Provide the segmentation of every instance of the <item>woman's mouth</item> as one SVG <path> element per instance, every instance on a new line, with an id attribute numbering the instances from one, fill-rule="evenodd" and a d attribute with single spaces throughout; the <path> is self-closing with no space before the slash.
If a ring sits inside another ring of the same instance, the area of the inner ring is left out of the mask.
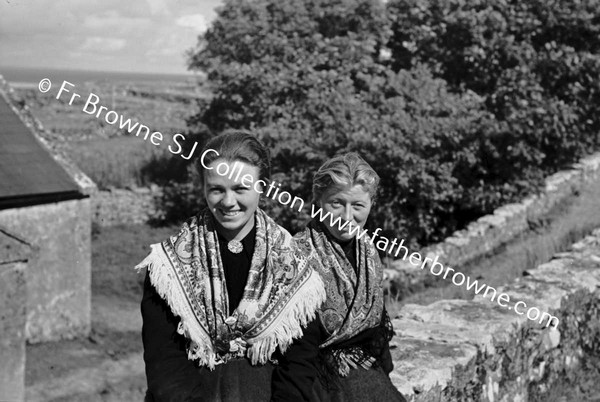
<path id="1" fill-rule="evenodd" d="M 225 217 L 228 218 L 234 218 L 243 213 L 242 212 L 241 210 L 230 211 L 226 211 L 220 210 L 221 214 Z"/>

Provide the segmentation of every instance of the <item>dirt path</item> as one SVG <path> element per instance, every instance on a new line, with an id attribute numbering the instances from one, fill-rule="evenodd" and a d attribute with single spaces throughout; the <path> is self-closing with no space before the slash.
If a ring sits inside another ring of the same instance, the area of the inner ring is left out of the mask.
<path id="1" fill-rule="evenodd" d="M 131 401 L 142 401 L 146 386 L 140 334 L 141 320 L 138 303 L 117 298 L 100 295 L 92 299 L 93 313 L 92 334 L 86 339 L 46 343 L 27 347 L 26 397 L 28 401 Z"/>
<path id="2" fill-rule="evenodd" d="M 146 225 L 132 225 L 110 228 L 95 228 L 93 237 L 92 278 L 92 330 L 89 338 L 46 343 L 27 346 L 26 377 L 26 397 L 28 401 L 42 402 L 109 401 L 143 401 L 146 387 L 141 336 L 142 321 L 140 312 L 141 286 L 144 276 L 135 272 L 132 267 L 143 258 L 147 252 L 149 244 L 160 241 L 172 232 L 174 228 L 152 228 Z"/>

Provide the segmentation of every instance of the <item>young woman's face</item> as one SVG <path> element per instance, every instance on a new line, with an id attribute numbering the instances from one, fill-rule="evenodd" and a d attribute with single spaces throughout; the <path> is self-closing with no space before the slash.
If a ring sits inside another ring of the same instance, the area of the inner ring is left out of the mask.
<path id="1" fill-rule="evenodd" d="M 259 178 L 259 168 L 240 161 L 232 162 L 221 159 L 217 159 L 208 166 L 214 168 L 204 170 L 204 194 L 209 208 L 216 220 L 219 232 L 230 240 L 237 236 L 244 237 L 254 227 L 254 214 L 258 207 L 260 195 L 254 188 L 254 184 Z M 231 172 L 236 166 L 233 174 L 228 173 L 224 175 L 217 173 L 217 167 L 222 164 L 227 165 L 227 171 L 224 166 L 219 167 L 219 172 Z M 246 175 L 250 175 L 254 179 L 250 181 Z M 242 184 L 242 177 L 246 178 Z"/>
<path id="2" fill-rule="evenodd" d="M 320 206 L 325 213 L 330 212 L 333 218 L 333 227 L 331 221 L 328 217 L 323 222 L 334 238 L 344 241 L 352 239 L 358 232 L 354 231 L 352 235 L 350 231 L 351 227 L 356 228 L 357 226 L 362 229 L 367 220 L 371 209 L 372 203 L 370 195 L 360 184 L 346 189 L 330 188 L 323 194 L 319 202 Z M 335 223 L 337 218 L 340 218 L 339 223 Z M 348 222 L 345 226 L 344 222 Z M 343 225 L 343 229 L 339 228 Z"/>

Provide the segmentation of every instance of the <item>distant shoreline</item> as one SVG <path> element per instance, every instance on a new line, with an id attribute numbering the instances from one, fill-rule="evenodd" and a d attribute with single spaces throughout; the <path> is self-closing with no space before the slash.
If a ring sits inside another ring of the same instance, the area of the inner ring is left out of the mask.
<path id="1" fill-rule="evenodd" d="M 174 74 L 134 72 L 92 71 L 79 70 L 30 68 L 6 67 L 0 66 L 0 75 L 13 86 L 22 88 L 26 88 L 37 85 L 42 78 L 48 78 L 55 82 L 61 82 L 64 80 L 77 84 L 83 84 L 87 82 L 112 82 L 116 83 L 133 82 L 147 82 L 152 83 L 161 82 L 170 82 L 193 83 L 202 80 L 201 74 Z"/>

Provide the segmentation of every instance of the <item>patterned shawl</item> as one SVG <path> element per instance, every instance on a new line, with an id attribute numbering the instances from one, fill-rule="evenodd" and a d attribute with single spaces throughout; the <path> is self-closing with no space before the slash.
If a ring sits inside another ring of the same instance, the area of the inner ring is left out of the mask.
<path id="1" fill-rule="evenodd" d="M 333 349 L 336 369 L 340 375 L 345 376 L 349 373 L 349 368 L 358 365 L 369 368 L 376 360 L 358 348 L 335 350 L 335 345 L 345 341 L 370 328 L 381 326 L 384 306 L 383 295 L 383 267 L 377 251 L 368 236 L 356 240 L 356 272 L 341 247 L 331 236 L 323 224 L 312 220 L 304 231 L 297 234 L 295 238 L 317 252 L 320 262 L 316 269 L 323 278 L 328 299 L 321 307 L 318 314 L 322 324 L 330 335 L 319 347 L 323 349 L 328 348 Z"/>
<path id="2" fill-rule="evenodd" d="M 188 358 L 210 368 L 234 358 L 246 357 L 254 364 L 265 364 L 278 346 L 283 353 L 294 339 L 302 336 L 302 327 L 315 318 L 316 310 L 326 298 L 322 280 L 312 267 L 316 265 L 315 254 L 308 248 L 300 249 L 290 234 L 259 209 L 255 215 L 256 235 L 255 246 L 247 281 L 241 302 L 233 314 L 229 316 L 228 299 L 223 267 L 213 215 L 208 209 L 198 216 L 192 218 L 181 227 L 179 234 L 152 246 L 150 255 L 135 267 L 139 270 L 148 266 L 151 282 L 162 298 L 166 300 L 173 313 L 181 318 L 177 331 L 188 339 Z"/>

